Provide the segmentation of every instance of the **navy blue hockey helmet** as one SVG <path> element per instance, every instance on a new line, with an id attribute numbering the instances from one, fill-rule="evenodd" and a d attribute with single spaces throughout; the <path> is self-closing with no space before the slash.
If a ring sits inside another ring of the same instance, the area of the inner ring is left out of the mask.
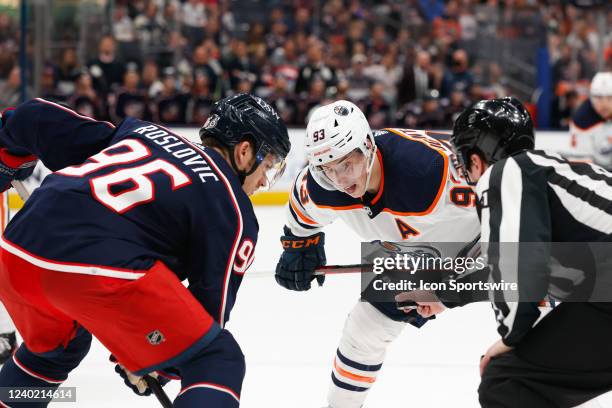
<path id="1" fill-rule="evenodd" d="M 490 164 L 509 156 L 525 150 L 533 149 L 535 144 L 533 124 L 529 113 L 519 100 L 513 97 L 506 97 L 497 99 L 479 101 L 475 104 L 461 113 L 455 122 L 452 135 L 450 139 L 465 170 L 468 170 L 469 156 L 473 153 L 478 153 Z"/>
<path id="2" fill-rule="evenodd" d="M 266 157 L 270 153 L 274 154 L 278 160 L 274 166 L 275 172 L 267 178 L 270 185 L 281 175 L 284 169 L 285 159 L 290 149 L 290 143 L 286 126 L 275 110 L 270 105 L 260 98 L 246 93 L 242 93 L 225 98 L 215 103 L 209 117 L 199 132 L 200 138 L 212 137 L 233 151 L 234 146 L 244 140 L 250 140 L 254 145 L 256 163 L 249 172 L 237 172 L 243 177 L 252 173 Z M 235 170 L 236 166 L 232 153 L 230 159 Z"/>

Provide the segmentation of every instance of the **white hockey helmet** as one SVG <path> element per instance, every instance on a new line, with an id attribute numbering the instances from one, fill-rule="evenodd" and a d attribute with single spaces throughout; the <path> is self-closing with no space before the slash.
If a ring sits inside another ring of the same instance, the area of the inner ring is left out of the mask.
<path id="1" fill-rule="evenodd" d="M 593 78 L 591 83 L 590 90 L 590 96 L 612 96 L 612 72 L 598 72 Z"/>
<path id="2" fill-rule="evenodd" d="M 314 111 L 307 125 L 305 143 L 305 150 L 309 165 L 310 172 L 319 185 L 328 190 L 334 190 L 338 189 L 326 175 L 321 166 L 339 159 L 358 149 L 363 153 L 366 159 L 367 167 L 366 189 L 369 181 L 376 151 L 376 145 L 369 124 L 362 111 L 354 103 L 344 100 L 339 100 L 327 105 L 321 106 Z M 369 149 L 367 140 L 370 140 Z"/>

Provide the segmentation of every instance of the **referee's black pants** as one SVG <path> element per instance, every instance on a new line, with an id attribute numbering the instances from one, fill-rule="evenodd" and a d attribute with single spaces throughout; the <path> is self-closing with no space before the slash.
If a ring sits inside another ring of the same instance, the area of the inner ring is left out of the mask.
<path id="1" fill-rule="evenodd" d="M 557 307 L 527 334 L 514 350 L 491 359 L 484 372 L 478 392 L 481 406 L 487 408 L 557 408 L 574 407 L 608 391 L 612 390 L 612 303 L 563 303 Z"/>

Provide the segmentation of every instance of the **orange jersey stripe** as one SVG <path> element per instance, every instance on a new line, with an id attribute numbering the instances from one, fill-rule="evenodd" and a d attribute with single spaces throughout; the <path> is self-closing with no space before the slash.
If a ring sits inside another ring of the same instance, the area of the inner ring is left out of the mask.
<path id="1" fill-rule="evenodd" d="M 375 382 L 376 378 L 374 377 L 370 377 L 358 375 L 349 372 L 338 366 L 337 362 L 335 357 L 334 362 L 334 366 L 338 373 L 344 377 L 348 378 L 352 380 L 361 382 L 370 383 L 370 384 Z"/>
<path id="2" fill-rule="evenodd" d="M 376 195 L 373 200 L 372 199 L 371 205 L 375 205 L 378 201 L 382 195 L 384 187 L 384 168 L 382 159 L 382 155 L 379 148 L 378 148 L 377 153 L 377 157 L 379 161 L 381 172 L 381 179 L 379 189 Z"/>
<path id="3" fill-rule="evenodd" d="M 294 203 L 294 199 L 292 195 L 291 196 L 289 201 L 291 206 L 291 207 L 298 216 L 303 222 L 307 224 L 316 226 L 320 224 L 317 223 L 313 220 L 305 215 L 299 210 L 298 206 Z"/>

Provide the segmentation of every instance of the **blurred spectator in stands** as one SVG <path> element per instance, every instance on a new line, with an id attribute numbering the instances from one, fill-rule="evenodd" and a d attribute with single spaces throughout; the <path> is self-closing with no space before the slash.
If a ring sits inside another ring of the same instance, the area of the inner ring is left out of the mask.
<path id="1" fill-rule="evenodd" d="M 113 36 L 117 43 L 117 52 L 122 61 L 131 61 L 139 63 L 141 58 L 141 50 L 133 20 L 128 14 L 126 6 L 116 6 L 113 13 L 112 30 Z"/>
<path id="2" fill-rule="evenodd" d="M 190 124 L 201 126 L 209 115 L 215 101 L 212 96 L 209 79 L 206 75 L 196 74 L 194 78 L 194 82 L 191 91 L 191 95 L 186 108 L 186 121 Z"/>
<path id="3" fill-rule="evenodd" d="M 480 83 L 473 83 L 467 90 L 470 103 L 473 104 L 483 99 L 489 99 L 493 97 L 492 95 L 485 95 L 485 94 L 482 87 Z M 460 83 L 456 86 L 461 86 L 464 84 Z"/>
<path id="4" fill-rule="evenodd" d="M 221 27 L 220 22 L 218 18 L 213 18 L 212 16 L 208 20 L 205 26 L 205 31 L 204 31 L 206 39 L 211 40 L 217 44 L 221 44 L 222 41 L 221 36 Z"/>
<path id="5" fill-rule="evenodd" d="M 492 98 L 499 98 L 504 97 L 508 95 L 503 79 L 503 73 L 500 65 L 492 61 L 488 66 L 488 77 L 486 81 L 487 84 L 485 93 L 486 93 L 492 96 Z"/>
<path id="6" fill-rule="evenodd" d="M 303 126 L 304 124 L 298 123 L 298 118 L 299 112 L 298 103 L 294 95 L 290 91 L 288 82 L 283 74 L 277 74 L 274 79 L 274 84 L 272 92 L 266 99 L 275 109 L 287 125 L 294 125 Z"/>
<path id="7" fill-rule="evenodd" d="M 43 66 L 42 74 L 40 81 L 40 85 L 39 96 L 43 98 L 48 99 L 53 101 L 62 102 L 66 100 L 68 96 L 60 93 L 56 86 L 57 82 L 57 78 L 56 71 L 53 65 L 48 63 Z"/>
<path id="8" fill-rule="evenodd" d="M 266 46 L 265 36 L 266 32 L 265 26 L 261 23 L 256 22 L 250 25 L 247 35 L 247 48 L 249 53 L 254 53 L 256 49 L 263 45 Z"/>
<path id="9" fill-rule="evenodd" d="M 558 52 L 557 58 L 553 65 L 552 70 L 552 80 L 554 84 L 556 84 L 563 79 L 564 75 L 564 70 L 569 64 L 572 59 L 572 48 L 567 44 L 563 44 Z"/>
<path id="10" fill-rule="evenodd" d="M 374 83 L 371 87 L 369 96 L 366 100 L 364 113 L 367 118 L 372 128 L 377 129 L 382 128 L 389 125 L 391 118 L 391 107 L 387 101 L 384 94 L 385 85 L 381 83 Z"/>
<path id="11" fill-rule="evenodd" d="M 161 91 L 154 100 L 152 108 L 155 122 L 171 125 L 184 124 L 186 121 L 186 108 L 188 95 L 183 94 L 178 91 L 177 76 L 176 70 L 172 67 L 168 67 L 164 69 L 163 78 L 163 87 Z"/>
<path id="12" fill-rule="evenodd" d="M 328 42 L 330 51 L 326 61 L 327 61 L 328 65 L 337 72 L 342 72 L 349 68 L 350 60 L 347 53 L 346 42 L 344 35 L 335 35 L 328 38 Z"/>
<path id="13" fill-rule="evenodd" d="M 178 31 L 181 25 L 178 7 L 181 4 L 176 1 L 167 1 L 163 6 L 162 20 L 164 21 L 165 27 L 165 37 L 168 38 L 169 33 L 172 32 Z"/>
<path id="14" fill-rule="evenodd" d="M 388 48 L 389 42 L 389 38 L 387 34 L 383 25 L 378 25 L 373 28 L 371 38 L 370 36 L 368 47 L 371 51 L 371 55 L 375 61 L 380 61 L 386 53 Z"/>
<path id="15" fill-rule="evenodd" d="M 333 97 L 336 100 L 351 100 L 349 93 L 350 86 L 348 81 L 345 79 L 340 79 L 337 84 L 336 91 Z"/>
<path id="16" fill-rule="evenodd" d="M 92 83 L 92 79 L 88 72 L 85 70 L 81 72 L 76 81 L 74 93 L 68 101 L 69 105 L 73 107 L 79 113 L 86 116 L 98 119 L 104 117 L 103 112 L 102 102 L 93 87 Z"/>
<path id="17" fill-rule="evenodd" d="M 413 129 L 443 129 L 446 127 L 445 122 L 445 115 L 440 103 L 440 96 L 438 90 L 429 90 L 425 95 L 423 100 L 417 100 L 407 104 L 400 108 L 397 114 L 398 126 Z"/>
<path id="18" fill-rule="evenodd" d="M 585 15 L 584 17 L 573 22 L 571 32 L 567 37 L 565 41 L 576 53 L 581 66 L 581 71 L 584 72 L 585 78 L 592 78 L 596 71 L 596 66 L 597 56 L 595 52 L 598 48 L 598 44 L 599 40 L 597 31 L 596 24 L 590 24 Z"/>
<path id="19" fill-rule="evenodd" d="M 357 102 L 365 99 L 369 95 L 371 86 L 374 82 L 371 77 L 365 75 L 364 71 L 367 61 L 367 57 L 363 54 L 355 54 L 351 59 L 351 67 L 346 74 L 346 78 L 349 84 L 349 88 L 348 93 L 349 97 L 348 99 L 356 103 Z"/>
<path id="20" fill-rule="evenodd" d="M 311 89 L 312 82 L 316 79 L 321 79 L 324 83 L 325 87 L 334 86 L 337 80 L 335 70 L 328 66 L 323 60 L 324 46 L 320 40 L 312 38 L 307 53 L 307 62 L 301 68 L 296 84 L 295 92 L 299 95 L 303 93 L 308 89 Z"/>
<path id="21" fill-rule="evenodd" d="M 463 49 L 457 49 L 452 53 L 450 69 L 447 69 L 444 75 L 441 92 L 441 96 L 448 96 L 453 88 L 461 82 L 466 89 L 471 87 L 474 82 L 474 78 L 467 68 L 469 68 L 467 52 Z"/>
<path id="22" fill-rule="evenodd" d="M 20 69 L 16 64 L 10 71 L 8 77 L 4 80 L 0 80 L 0 109 L 4 109 L 4 108 L 18 105 L 20 102 L 21 82 L 20 73 Z M 28 95 L 32 98 L 32 91 L 28 86 Z"/>
<path id="23" fill-rule="evenodd" d="M 388 51 L 382 58 L 379 64 L 372 65 L 364 69 L 364 73 L 378 83 L 383 86 L 382 92 L 384 97 L 390 105 L 394 104 L 396 99 L 398 83 L 401 81 L 403 71 L 401 66 L 396 63 L 396 59 L 394 54 Z"/>
<path id="24" fill-rule="evenodd" d="M 295 89 L 295 85 L 299 74 L 299 68 L 298 70 L 299 62 L 295 42 L 292 38 L 288 38 L 284 43 L 282 48 L 277 48 L 274 52 L 271 59 L 273 66 L 272 71 L 273 75 L 282 75 L 287 82 L 287 88 L 289 92 L 294 93 Z"/>
<path id="25" fill-rule="evenodd" d="M 307 118 L 312 110 L 318 106 L 323 104 L 322 102 L 326 97 L 326 85 L 323 79 L 319 77 L 315 77 L 310 83 L 309 91 L 307 95 L 302 99 L 301 104 L 301 116 L 299 122 L 305 124 Z"/>
<path id="26" fill-rule="evenodd" d="M 221 95 L 221 83 L 220 76 L 213 59 L 210 54 L 210 49 L 207 47 L 202 45 L 195 48 L 192 58 L 193 64 L 192 71 L 195 79 L 195 75 L 204 75 L 208 77 L 210 88 L 214 95 Z"/>
<path id="27" fill-rule="evenodd" d="M 203 3 L 199 0 L 188 0 L 183 3 L 181 11 L 182 33 L 187 40 L 190 47 L 194 47 L 204 39 L 204 27 L 207 20 L 206 11 Z"/>
<path id="28" fill-rule="evenodd" d="M 82 70 L 78 62 L 75 48 L 65 48 L 62 52 L 57 71 L 57 81 L 58 79 L 57 87 L 60 92 L 65 95 L 70 95 L 75 92 L 75 82 L 81 74 Z"/>
<path id="29" fill-rule="evenodd" d="M 107 35 L 102 37 L 99 43 L 98 51 L 98 56 L 93 60 L 88 63 L 88 70 L 94 82 L 94 88 L 103 95 L 107 95 L 112 88 L 122 83 L 125 71 L 125 66 L 117 57 L 115 53 L 115 42 L 113 38 Z"/>
<path id="30" fill-rule="evenodd" d="M 15 22 L 11 16 L 7 13 L 2 13 L 0 16 L 0 44 L 7 42 L 15 42 L 15 34 L 17 30 Z"/>
<path id="31" fill-rule="evenodd" d="M 433 19 L 432 24 L 432 35 L 436 40 L 441 41 L 449 45 L 458 42 L 461 37 L 461 27 L 459 23 L 459 15 L 460 9 L 457 0 L 448 0 L 444 14 Z"/>
<path id="32" fill-rule="evenodd" d="M 244 79 L 247 79 L 254 83 L 258 78 L 257 67 L 252 62 L 249 56 L 246 42 L 238 39 L 233 39 L 230 43 L 230 52 L 226 58 L 226 60 L 223 64 L 224 72 L 229 76 L 230 88 L 236 90 L 240 81 Z"/>
<path id="33" fill-rule="evenodd" d="M 279 19 L 273 22 L 270 27 L 270 32 L 265 36 L 265 40 L 268 52 L 271 53 L 276 49 L 282 47 L 287 38 L 288 28 L 286 24 L 283 19 Z"/>
<path id="34" fill-rule="evenodd" d="M 313 23 L 311 19 L 310 10 L 306 7 L 298 7 L 295 11 L 293 20 L 292 25 L 290 28 L 291 32 L 295 33 L 300 32 L 308 36 L 313 32 Z"/>
<path id="35" fill-rule="evenodd" d="M 461 38 L 462 44 L 470 44 L 474 42 L 477 38 L 478 30 L 478 22 L 475 14 L 472 9 L 473 5 L 468 2 L 464 2 L 460 7 L 459 15 L 458 20 L 460 27 Z"/>
<path id="36" fill-rule="evenodd" d="M 153 99 L 160 93 L 163 87 L 163 83 L 159 78 L 159 70 L 158 66 L 155 61 L 151 60 L 147 60 L 143 66 L 142 75 L 140 86 L 149 98 Z"/>
<path id="37" fill-rule="evenodd" d="M 239 81 L 239 82 L 236 89 L 233 91 L 236 93 L 253 93 L 254 85 L 254 83 L 248 78 L 244 78 Z"/>
<path id="38" fill-rule="evenodd" d="M 147 4 L 144 13 L 137 16 L 134 21 L 134 25 L 138 35 L 141 44 L 144 49 L 145 53 L 153 51 L 158 46 L 162 44 L 166 30 L 166 23 L 164 18 L 159 13 L 158 7 L 155 3 L 151 2 Z"/>
<path id="39" fill-rule="evenodd" d="M 457 116 L 471 105 L 470 100 L 467 98 L 465 90 L 459 85 L 452 89 L 452 91 L 448 100 L 442 102 L 442 106 L 444 114 L 444 128 L 448 129 L 452 129 Z"/>
<path id="40" fill-rule="evenodd" d="M 351 55 L 362 54 L 366 54 L 366 52 L 364 44 L 367 38 L 366 33 L 366 29 L 367 27 L 365 21 L 355 18 L 349 23 L 347 43 L 347 49 Z M 356 44 L 362 44 L 359 46 Z"/>
<path id="41" fill-rule="evenodd" d="M 421 50 L 416 53 L 416 60 L 413 65 L 409 60 L 405 66 L 402 77 L 398 85 L 398 105 L 402 105 L 424 97 L 428 90 L 434 88 L 434 77 L 432 71 L 431 57 L 429 52 Z"/>
<path id="42" fill-rule="evenodd" d="M 116 93 L 116 98 L 113 94 L 109 98 L 109 109 L 113 120 L 116 124 L 128 116 L 144 120 L 152 120 L 151 113 L 148 105 L 149 100 L 145 92 L 139 89 L 140 76 L 136 64 L 128 64 L 124 77 L 123 85 Z"/>

